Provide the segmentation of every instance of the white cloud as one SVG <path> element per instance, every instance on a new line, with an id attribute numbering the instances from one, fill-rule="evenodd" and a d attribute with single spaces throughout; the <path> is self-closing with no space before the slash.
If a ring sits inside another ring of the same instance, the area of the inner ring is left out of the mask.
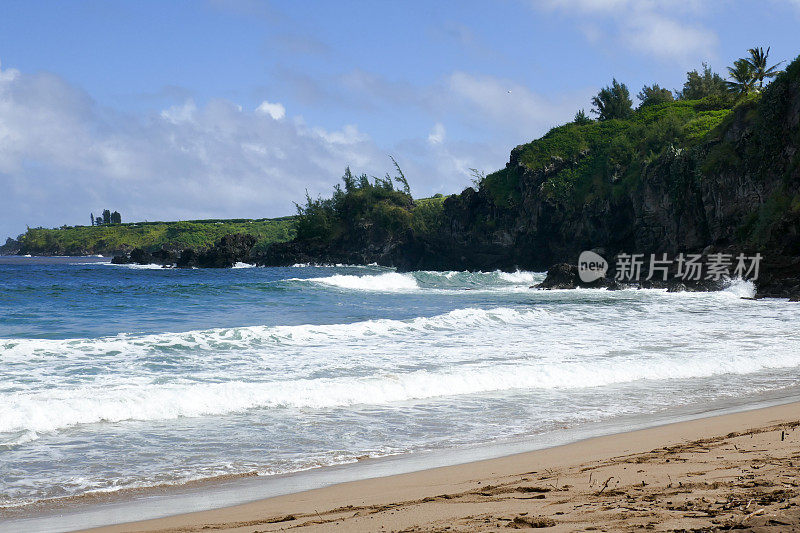
<path id="1" fill-rule="evenodd" d="M 541 0 L 532 2 L 535 7 L 562 12 L 575 19 L 589 41 L 595 43 L 607 40 L 626 47 L 633 51 L 667 60 L 684 61 L 707 58 L 713 55 L 718 45 L 718 38 L 714 31 L 698 24 L 696 20 L 707 4 L 696 0 Z"/>
<path id="2" fill-rule="evenodd" d="M 589 97 L 584 94 L 566 95 L 558 99 L 546 98 L 515 82 L 490 76 L 478 76 L 462 72 L 455 72 L 448 78 L 450 100 L 467 105 L 471 114 L 476 121 L 500 126 L 518 141 L 543 134 L 551 127 L 568 121 L 581 102 L 585 102 Z"/>
<path id="3" fill-rule="evenodd" d="M 630 19 L 623 37 L 633 49 L 638 48 L 653 55 L 671 59 L 686 60 L 696 55 L 706 57 L 712 54 L 718 43 L 716 35 L 708 29 L 688 25 L 667 17 L 651 12 L 643 12 Z"/>
<path id="4" fill-rule="evenodd" d="M 256 112 L 267 114 L 275 120 L 282 120 L 286 116 L 286 112 L 285 108 L 282 104 L 278 103 L 271 103 L 265 100 L 256 108 Z"/>
<path id="5" fill-rule="evenodd" d="M 177 106 L 173 106 L 161 112 L 161 117 L 175 124 L 188 121 L 192 119 L 197 111 L 197 107 L 192 99 L 188 99 L 184 104 Z"/>
<path id="6" fill-rule="evenodd" d="M 330 143 L 336 145 L 355 145 L 369 140 L 369 137 L 359 131 L 357 125 L 345 125 L 341 131 L 328 132 L 321 128 L 314 128 L 313 132 L 321 138 Z"/>
<path id="7" fill-rule="evenodd" d="M 401 127 L 430 120 L 431 115 L 449 126 L 441 143 L 450 143 L 466 135 L 474 139 L 487 139 L 487 145 L 500 146 L 507 152 L 521 141 L 532 139 L 545 133 L 551 127 L 571 120 L 576 110 L 586 106 L 594 91 L 587 88 L 550 97 L 531 90 L 524 85 L 513 80 L 459 71 L 444 74 L 438 79 L 426 85 L 415 85 L 403 80 L 395 80 L 373 73 L 356 69 L 344 75 L 321 78 L 289 75 L 287 79 L 294 94 L 315 95 L 309 101 L 316 106 L 333 106 L 384 117 L 386 122 L 403 120 Z M 429 135 L 428 144 L 434 146 L 438 135 L 436 129 Z M 501 167 L 507 160 L 507 156 L 495 161 L 495 168 Z"/>
<path id="8" fill-rule="evenodd" d="M 469 167 L 490 171 L 504 164 L 509 150 L 500 143 L 469 143 L 447 140 L 442 124 L 435 125 L 429 137 L 401 140 L 394 146 L 380 146 L 355 124 L 331 130 L 307 124 L 302 117 L 287 117 L 282 105 L 270 103 L 250 112 L 227 100 L 214 100 L 201 104 L 191 100 L 164 110 L 145 113 L 125 113 L 98 105 L 86 92 L 49 73 L 31 74 L 9 69 L 0 70 L 0 191 L 0 237 L 24 232 L 25 225 L 49 227 L 88 223 L 89 214 L 106 208 L 120 210 L 125 220 L 170 220 L 195 218 L 280 216 L 294 213 L 293 202 L 302 199 L 307 188 L 311 195 L 328 194 L 348 164 L 356 171 L 379 176 L 392 167 L 387 155 L 395 154 L 417 195 L 457 192 L 469 182 Z M 475 111 L 478 122 L 488 120 L 487 111 L 503 119 L 513 115 L 475 104 L 474 98 L 493 97 L 480 91 L 481 82 L 470 84 L 470 77 L 464 74 L 456 86 L 464 110 Z M 265 112 L 275 120 L 264 120 Z"/>
<path id="9" fill-rule="evenodd" d="M 421 184 L 420 190 L 414 189 L 416 193 L 456 192 L 470 183 L 470 167 L 490 172 L 502 167 L 508 161 L 509 151 L 518 144 L 540 136 L 554 126 L 571 120 L 576 110 L 586 106 L 595 89 L 587 88 L 549 98 L 512 80 L 458 71 L 445 75 L 428 85 L 419 86 L 359 70 L 354 71 L 335 78 L 290 77 L 294 93 L 314 94 L 313 105 L 351 108 L 359 112 L 380 113 L 388 117 L 386 121 L 409 118 L 407 122 L 424 121 L 433 116 L 438 118 L 426 138 L 408 138 L 398 141 L 394 155 L 409 160 L 401 163 L 413 186 Z M 484 140 L 468 142 L 464 138 Z"/>
<path id="10" fill-rule="evenodd" d="M 107 208 L 119 210 L 127 220 L 156 220 L 213 217 L 259 217 L 292 214 L 294 201 L 302 198 L 306 187 L 312 194 L 327 193 L 348 164 L 378 175 L 387 167 L 386 151 L 378 148 L 370 137 L 351 125 L 335 131 L 305 126 L 302 120 L 263 120 L 263 111 L 247 112 L 226 100 L 214 100 L 201 106 L 192 101 L 158 112 L 132 115 L 99 106 L 85 92 L 50 74 L 29 74 L 0 69 L 0 212 L 0 234 L 15 235 L 29 226 L 87 223 L 89 212 Z M 273 107 L 271 117 L 278 116 L 278 108 Z"/>
<path id="11" fill-rule="evenodd" d="M 437 122 L 431 131 L 428 136 L 428 142 L 431 144 L 440 144 L 445 140 L 446 130 L 442 124 Z"/>

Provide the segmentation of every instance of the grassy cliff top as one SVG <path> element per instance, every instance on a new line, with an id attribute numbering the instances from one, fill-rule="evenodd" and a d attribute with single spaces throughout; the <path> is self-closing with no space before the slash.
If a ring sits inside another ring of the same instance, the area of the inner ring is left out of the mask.
<path id="1" fill-rule="evenodd" d="M 696 152 L 704 174 L 726 167 L 744 168 L 745 163 L 761 164 L 774 156 L 772 148 L 786 144 L 781 137 L 791 133 L 781 121 L 792 114 L 789 95 L 800 82 L 800 57 L 798 57 L 771 83 L 762 90 L 756 90 L 736 96 L 730 93 L 716 93 L 701 99 L 682 99 L 638 107 L 625 118 L 598 120 L 581 119 L 552 129 L 542 137 L 514 148 L 509 166 L 487 176 L 479 185 L 498 207 L 514 207 L 520 199 L 522 170 L 533 172 L 553 169 L 554 163 L 567 162 L 556 173 L 550 172 L 543 184 L 540 193 L 544 198 L 565 208 L 577 209 L 594 199 L 627 192 L 641 180 L 643 168 L 669 153 Z M 758 153 L 737 154 L 735 143 L 727 136 L 733 126 L 750 130 L 757 139 L 755 143 Z"/>
<path id="2" fill-rule="evenodd" d="M 737 103 L 725 98 L 709 97 L 699 100 L 681 100 L 648 106 L 635 110 L 629 118 L 566 124 L 552 129 L 544 136 L 514 149 L 511 161 L 533 171 L 544 170 L 553 164 L 555 158 L 575 163 L 548 180 L 541 191 L 544 196 L 556 202 L 585 201 L 590 191 L 597 192 L 619 182 L 623 186 L 630 182 L 639 165 L 651 162 L 669 150 L 690 148 L 719 137 L 732 117 L 736 105 L 747 105 L 760 95 L 752 95 Z M 506 168 L 488 175 L 480 184 L 499 206 L 512 206 L 519 198 L 519 175 L 514 168 Z"/>
<path id="3" fill-rule="evenodd" d="M 284 242 L 294 238 L 295 232 L 294 216 L 272 219 L 257 219 L 199 220 L 171 222 L 149 222 L 114 224 L 98 226 L 78 226 L 49 229 L 45 228 L 30 228 L 20 239 L 23 254 L 79 255 L 92 254 L 109 254 L 116 251 L 140 248 L 151 251 L 165 247 L 178 249 L 187 248 L 202 248 L 210 246 L 226 234 L 241 233 L 253 235 L 259 240 L 256 246 L 261 247 L 274 242 Z"/>

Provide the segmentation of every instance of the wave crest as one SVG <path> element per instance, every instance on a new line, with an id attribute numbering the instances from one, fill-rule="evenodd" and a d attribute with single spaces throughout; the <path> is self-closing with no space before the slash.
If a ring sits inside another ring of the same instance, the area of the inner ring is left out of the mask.
<path id="1" fill-rule="evenodd" d="M 300 408 L 323 409 L 357 405 L 380 405 L 424 399 L 520 389 L 576 389 L 611 385 L 642 380 L 688 379 L 727 374 L 745 374 L 767 369 L 792 367 L 800 364 L 800 354 L 765 354 L 754 356 L 736 355 L 723 360 L 701 356 L 683 356 L 679 359 L 614 357 L 606 360 L 582 361 L 527 361 L 504 364 L 475 363 L 450 371 L 420 371 L 353 377 L 281 380 L 261 382 L 180 383 L 114 387 L 89 386 L 63 390 L 48 390 L 35 393 L 0 394 L 0 433 L 24 432 L 29 436 L 82 424 L 131 420 L 159 420 L 228 414 L 259 408 Z"/>
<path id="2" fill-rule="evenodd" d="M 413 291 L 420 288 L 414 276 L 410 274 L 403 274 L 392 272 L 375 275 L 346 275 L 338 274 L 326 277 L 309 278 L 308 281 L 329 286 L 345 289 L 364 291 L 385 292 L 396 292 Z"/>
<path id="3" fill-rule="evenodd" d="M 424 290 L 469 290 L 508 291 L 527 290 L 529 286 L 543 279 L 545 274 L 522 271 L 511 272 L 427 271 L 417 271 L 408 273 L 387 272 L 378 274 L 348 275 L 342 274 L 304 279 L 294 278 L 287 281 L 302 282 L 309 282 L 342 290 L 349 290 L 375 292 L 412 292 Z"/>

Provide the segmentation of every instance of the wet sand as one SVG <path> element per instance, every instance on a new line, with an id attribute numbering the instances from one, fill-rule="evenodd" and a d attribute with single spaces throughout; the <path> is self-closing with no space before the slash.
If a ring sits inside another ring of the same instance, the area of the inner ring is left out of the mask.
<path id="1" fill-rule="evenodd" d="M 230 507 L 100 528 L 91 531 L 113 532 L 144 531 L 233 531 L 249 533 L 286 530 L 315 531 L 483 531 L 541 528 L 551 531 L 623 531 L 644 529 L 658 531 L 693 531 L 744 529 L 756 531 L 800 531 L 800 402 L 785 405 L 671 424 L 654 428 L 585 440 L 567 445 L 493 459 L 399 475 L 351 482 Z"/>

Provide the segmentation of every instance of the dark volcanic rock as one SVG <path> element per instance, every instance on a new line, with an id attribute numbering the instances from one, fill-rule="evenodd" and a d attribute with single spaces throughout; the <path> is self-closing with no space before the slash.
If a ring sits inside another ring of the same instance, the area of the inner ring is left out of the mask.
<path id="1" fill-rule="evenodd" d="M 589 283 L 584 282 L 580 279 L 579 272 L 577 265 L 565 263 L 560 263 L 550 267 L 547 272 L 546 279 L 534 287 L 542 289 L 574 289 L 579 287 L 586 288 L 608 288 L 614 290 L 621 288 L 615 280 L 603 277 Z"/>
<path id="2" fill-rule="evenodd" d="M 164 248 L 156 251 L 151 254 L 153 263 L 161 264 L 167 266 L 172 265 L 176 263 L 178 258 L 177 253 L 173 250 Z"/>
<path id="3" fill-rule="evenodd" d="M 137 247 L 128 253 L 115 256 L 111 261 L 115 264 L 159 264 L 166 267 L 175 266 L 181 268 L 201 267 L 206 268 L 229 268 L 240 262 L 252 262 L 251 251 L 257 240 L 254 236 L 247 234 L 230 234 L 224 236 L 212 246 L 203 250 L 185 249 L 179 253 L 172 249 L 164 248 L 151 253 Z"/>
<path id="4" fill-rule="evenodd" d="M 777 257 L 766 257 L 759 276 L 755 283 L 758 297 L 769 297 L 788 298 L 792 301 L 800 301 L 800 257 Z"/>
<path id="5" fill-rule="evenodd" d="M 192 249 L 188 248 L 183 250 L 182 250 L 176 263 L 177 268 L 189 268 L 197 264 L 197 253 Z"/>
<path id="6" fill-rule="evenodd" d="M 111 261 L 112 264 L 139 264 L 143 265 L 157 263 L 153 255 L 140 248 L 135 248 L 129 252 L 114 256 Z"/>
<path id="7" fill-rule="evenodd" d="M 20 253 L 22 247 L 21 243 L 17 240 L 11 238 L 7 238 L 6 243 L 0 247 L 0 255 L 16 255 Z"/>
<path id="8" fill-rule="evenodd" d="M 130 252 L 130 262 L 143 265 L 154 263 L 155 261 L 154 256 L 140 248 L 136 248 Z"/>
<path id="9" fill-rule="evenodd" d="M 230 234 L 223 237 L 212 247 L 201 252 L 197 255 L 197 266 L 205 268 L 229 268 L 234 266 L 238 262 L 246 262 L 250 260 L 250 253 L 252 248 L 256 242 L 256 238 L 248 234 Z"/>
<path id="10" fill-rule="evenodd" d="M 581 282 L 579 275 L 577 266 L 565 263 L 560 263 L 552 266 L 548 269 L 546 278 L 535 287 L 545 289 L 573 289 L 579 286 Z"/>

